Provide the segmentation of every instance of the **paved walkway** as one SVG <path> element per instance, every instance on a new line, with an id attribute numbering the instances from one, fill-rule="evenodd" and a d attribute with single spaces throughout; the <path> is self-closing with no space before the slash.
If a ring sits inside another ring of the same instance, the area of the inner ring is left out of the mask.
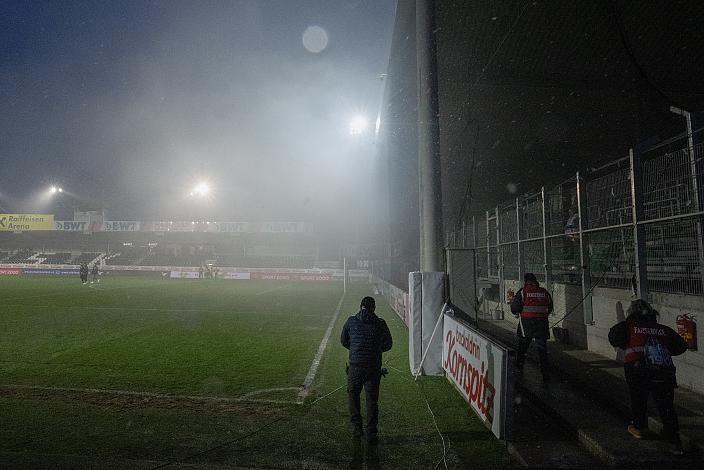
<path id="1" fill-rule="evenodd" d="M 631 437 L 626 431 L 629 414 L 629 401 L 622 364 L 598 354 L 551 341 L 549 345 L 553 376 L 547 384 L 542 383 L 535 359 L 528 362 L 522 378 L 518 378 L 517 391 L 519 400 L 526 399 L 541 407 L 544 412 L 561 421 L 566 429 L 571 430 L 582 445 L 603 462 L 621 468 L 703 468 L 700 455 L 704 455 L 704 396 L 682 388 L 677 389 L 675 402 L 680 420 L 682 440 L 687 453 L 684 457 L 672 457 L 667 451 L 667 444 L 654 435 L 649 439 L 639 441 Z M 505 343 L 515 346 L 517 342 L 514 325 L 506 321 L 494 321 L 482 320 L 479 327 Z M 650 429 L 658 433 L 662 426 L 653 406 L 650 411 Z"/>

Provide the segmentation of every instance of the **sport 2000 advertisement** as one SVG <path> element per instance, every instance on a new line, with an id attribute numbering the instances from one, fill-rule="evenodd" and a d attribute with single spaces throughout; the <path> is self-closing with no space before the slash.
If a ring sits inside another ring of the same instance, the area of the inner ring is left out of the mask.
<path id="1" fill-rule="evenodd" d="M 445 314 L 443 333 L 443 368 L 449 381 L 452 382 L 470 406 L 497 438 L 501 439 L 505 438 L 504 420 L 506 411 L 503 406 L 504 381 L 507 355 L 506 350 L 492 343 L 474 332 L 451 316 Z"/>

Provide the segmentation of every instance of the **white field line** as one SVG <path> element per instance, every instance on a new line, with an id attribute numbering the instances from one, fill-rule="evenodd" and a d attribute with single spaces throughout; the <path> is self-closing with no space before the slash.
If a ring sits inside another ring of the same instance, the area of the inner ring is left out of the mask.
<path id="1" fill-rule="evenodd" d="M 282 285 L 256 293 L 255 295 L 258 296 L 275 291 L 283 288 L 287 286 L 284 285 Z"/>
<path id="2" fill-rule="evenodd" d="M 272 388 L 256 390 L 245 394 L 240 396 L 239 399 L 244 400 L 249 399 L 254 396 L 263 394 L 271 392 L 281 391 L 300 390 L 300 387 L 275 387 L 277 388 Z"/>
<path id="3" fill-rule="evenodd" d="M 313 381 L 330 337 L 332 330 L 341 310 L 342 305 L 346 294 L 343 292 L 336 309 L 318 349 L 318 350 L 313 360 L 306 376 L 301 390 L 298 395 L 297 402 L 302 405 L 309 392 L 309 388 Z"/>
<path id="4" fill-rule="evenodd" d="M 44 294 L 40 294 L 31 296 L 5 299 L 7 302 L 14 301 L 29 300 L 37 298 L 48 297 L 59 295 L 65 295 L 68 291 L 65 289 L 60 291 Z M 90 288 L 93 288 L 98 291 L 108 291 L 124 289 L 136 289 L 140 288 L 153 287 L 151 286 L 128 286 L 108 287 L 96 288 L 91 285 Z M 77 293 L 83 290 L 83 287 L 73 287 L 72 285 L 71 289 L 72 293 Z"/>
<path id="5" fill-rule="evenodd" d="M 267 312 L 255 310 L 251 311 L 225 310 L 195 309 L 152 308 L 134 307 L 107 307 L 85 306 L 64 306 L 58 307 L 55 305 L 39 305 L 17 304 L 4 304 L 4 307 L 42 308 L 47 309 L 73 309 L 90 310 L 123 311 L 127 310 L 151 312 L 181 313 L 185 312 L 200 313 L 223 313 L 240 314 L 263 315 L 286 315 L 291 316 L 291 312 Z M 319 315 L 309 314 L 295 314 L 295 317 L 319 317 Z"/>
<path id="6" fill-rule="evenodd" d="M 229 397 L 187 395 L 182 395 L 162 394 L 151 392 L 111 389 L 80 388 L 30 385 L 12 384 L 2 384 L 0 388 L 20 390 L 28 390 L 60 392 L 87 393 L 150 398 L 178 400 L 201 401 L 219 402 L 226 403 L 266 403 L 285 404 L 289 405 L 294 404 L 298 404 L 297 401 L 287 400 L 279 400 L 247 398 L 251 393 L 237 398 Z M 291 389 L 298 389 L 298 387 L 292 387 Z M 262 393 L 270 390 L 263 390 Z"/>

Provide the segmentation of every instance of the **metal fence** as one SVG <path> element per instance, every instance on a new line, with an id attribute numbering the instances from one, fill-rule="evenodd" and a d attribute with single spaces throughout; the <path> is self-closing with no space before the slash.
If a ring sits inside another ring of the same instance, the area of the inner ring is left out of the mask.
<path id="1" fill-rule="evenodd" d="M 487 210 L 483 216 L 460 221 L 447 235 L 448 247 L 474 249 L 477 278 L 497 284 L 500 293 L 506 280 L 521 280 L 525 272 L 533 272 L 543 283 L 580 284 L 585 297 L 595 286 L 629 289 L 644 299 L 653 292 L 704 296 L 703 202 L 704 198 L 704 129 L 692 135 L 681 136 L 646 150 L 631 150 L 628 156 L 586 173 L 577 173 L 575 177 L 553 188 L 544 188 Z"/>

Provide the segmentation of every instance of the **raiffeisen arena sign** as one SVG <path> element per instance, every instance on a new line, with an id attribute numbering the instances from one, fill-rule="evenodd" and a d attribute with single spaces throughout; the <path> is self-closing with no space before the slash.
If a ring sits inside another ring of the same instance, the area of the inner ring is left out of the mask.
<path id="1" fill-rule="evenodd" d="M 15 232 L 24 231 L 47 230 L 54 230 L 54 214 L 0 214 L 0 231 L 11 231 Z"/>

